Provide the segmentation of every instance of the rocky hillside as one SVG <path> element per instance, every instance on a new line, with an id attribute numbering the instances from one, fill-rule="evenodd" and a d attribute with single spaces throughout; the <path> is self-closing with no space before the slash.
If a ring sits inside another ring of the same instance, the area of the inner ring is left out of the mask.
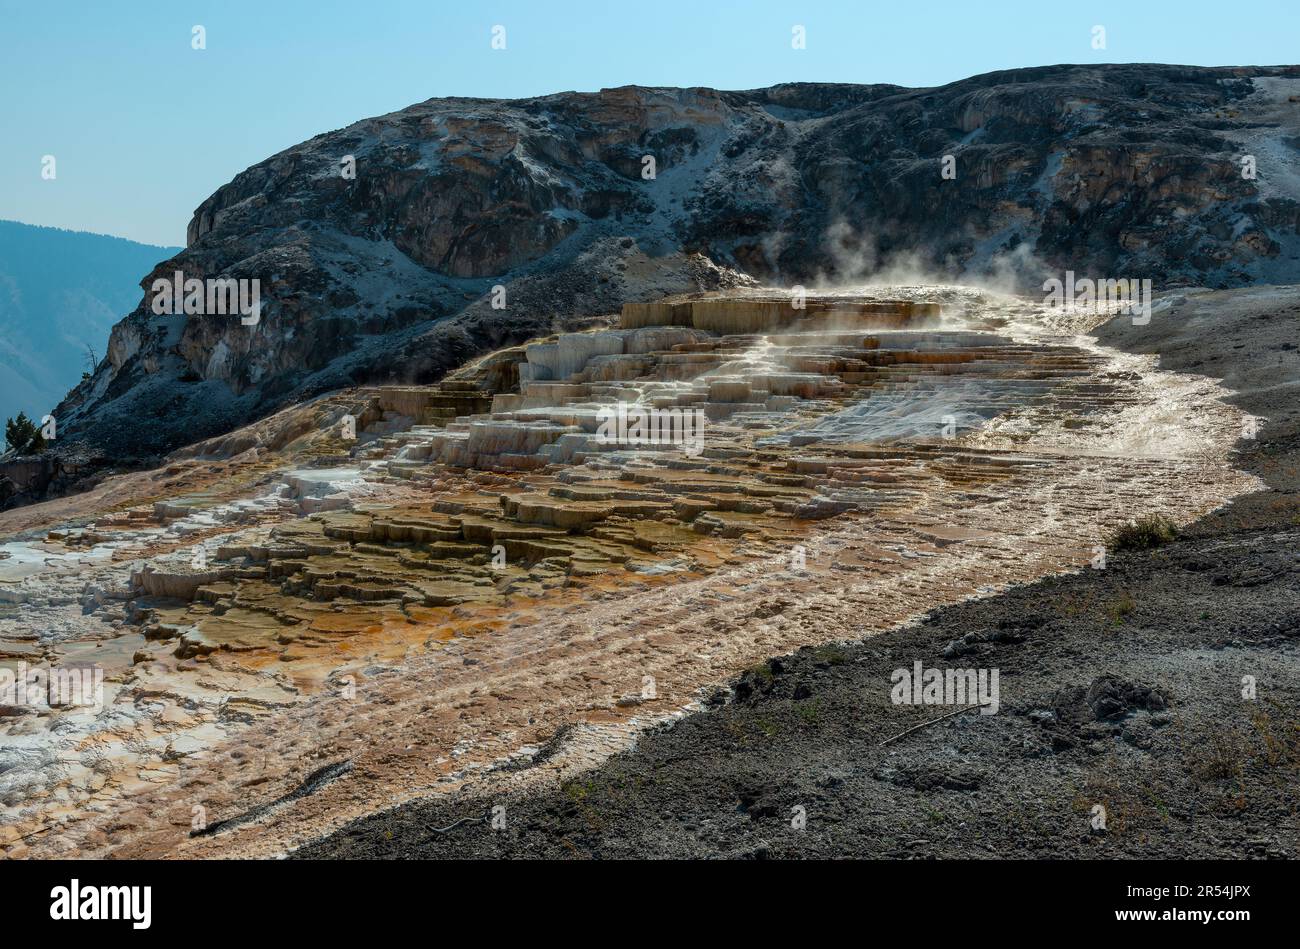
<path id="1" fill-rule="evenodd" d="M 57 409 L 61 434 L 117 464 L 142 461 L 324 391 L 359 382 L 426 382 L 478 353 L 615 310 L 623 300 L 758 281 L 777 284 L 855 281 L 883 271 L 1038 284 L 1047 273 L 1151 278 L 1156 287 L 1300 281 L 1300 67 L 1210 69 L 1151 65 L 1049 67 L 993 73 L 934 89 L 796 83 L 748 92 L 630 87 L 521 100 L 435 99 L 311 139 L 246 170 L 200 205 L 188 229 L 188 248 L 142 279 L 142 303 L 114 328 L 106 360 Z M 229 315 L 154 315 L 149 306 L 153 281 L 180 270 L 187 278 L 260 279 L 262 310 L 255 326 Z M 1257 178 L 1243 177 L 1245 155 L 1255 156 Z M 947 154 L 957 177 L 942 176 Z"/>

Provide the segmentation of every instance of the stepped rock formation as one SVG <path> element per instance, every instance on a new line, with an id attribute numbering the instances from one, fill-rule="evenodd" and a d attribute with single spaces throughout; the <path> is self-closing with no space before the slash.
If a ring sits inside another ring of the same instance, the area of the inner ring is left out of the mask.
<path id="1" fill-rule="evenodd" d="M 507 786 L 581 768 L 628 744 L 645 725 L 684 713 L 740 669 L 796 646 L 864 636 L 953 601 L 1094 561 L 1106 531 L 1141 509 L 1187 522 L 1255 483 L 1229 465 L 1242 418 L 1207 380 L 1154 370 L 1153 360 L 1103 348 L 1084 333 L 1107 314 L 1071 313 L 962 288 L 901 288 L 810 295 L 801 309 L 780 293 L 740 291 L 626 305 L 615 327 L 552 335 L 495 351 L 429 386 L 363 386 L 325 396 L 180 451 L 165 468 L 80 499 L 55 523 L 35 507 L 7 514 L 0 526 L 29 525 L 0 548 L 0 659 L 7 665 L 93 666 L 104 671 L 104 702 L 95 709 L 23 703 L 0 707 L 0 797 L 8 856 L 281 853 L 350 818 L 420 795 Z"/>
<path id="2" fill-rule="evenodd" d="M 1150 65 L 1051 66 L 995 73 L 934 89 L 794 83 L 750 92 L 630 87 L 519 100 L 436 99 L 316 137 L 248 169 L 201 204 L 189 226 L 187 249 L 144 278 L 145 300 L 114 328 L 106 360 L 56 411 L 65 440 L 103 464 L 128 465 L 224 432 L 320 393 L 360 383 L 428 383 L 473 356 L 665 294 L 748 285 L 854 281 L 883 268 L 1017 279 L 1036 287 L 1046 273 L 1153 279 L 1158 290 L 1177 285 L 1233 286 L 1294 272 L 1300 250 L 1299 67 L 1213 69 Z M 260 279 L 264 308 L 256 326 L 218 315 L 156 316 L 149 309 L 152 281 L 180 271 L 190 278 Z M 956 181 L 941 177 L 943 156 L 955 157 Z M 1257 161 L 1257 178 L 1242 176 L 1247 154 Z M 341 174 L 351 157 L 356 177 Z"/>

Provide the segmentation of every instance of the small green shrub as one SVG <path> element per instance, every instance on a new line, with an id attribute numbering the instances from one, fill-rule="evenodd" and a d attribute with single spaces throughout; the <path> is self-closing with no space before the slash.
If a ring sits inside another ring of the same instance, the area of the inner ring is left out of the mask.
<path id="1" fill-rule="evenodd" d="M 1122 625 L 1138 605 L 1128 593 L 1124 592 L 1115 600 L 1111 603 L 1108 612 L 1109 617 L 1114 625 Z"/>
<path id="2" fill-rule="evenodd" d="M 1177 538 L 1177 529 L 1173 522 L 1161 515 L 1146 515 L 1117 528 L 1110 536 L 1108 545 L 1113 551 L 1136 550 L 1144 550 L 1160 546 Z"/>

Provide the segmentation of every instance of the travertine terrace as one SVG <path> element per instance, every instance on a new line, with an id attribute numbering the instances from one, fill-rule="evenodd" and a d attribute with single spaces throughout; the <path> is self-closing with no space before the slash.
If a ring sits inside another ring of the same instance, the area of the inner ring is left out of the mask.
<path id="1" fill-rule="evenodd" d="M 883 288 L 807 296 L 748 291 L 626 306 L 616 326 L 543 339 L 488 355 L 433 386 L 357 389 L 320 399 L 175 455 L 147 504 L 115 503 L 52 526 L 29 512 L 0 564 L 0 655 L 6 665 L 96 663 L 106 671 L 102 709 L 3 708 L 0 781 L 9 855 L 279 853 L 344 820 L 413 797 L 468 787 L 482 792 L 584 766 L 633 739 L 638 728 L 684 710 L 745 666 L 798 645 L 861 637 L 955 600 L 1096 560 L 1106 530 L 1139 511 L 1188 521 L 1252 486 L 1229 462 L 1242 421 L 1210 381 L 1155 371 L 1151 360 L 1099 348 L 1084 332 L 1105 315 L 1070 314 L 962 288 Z M 618 408 L 704 419 L 698 440 L 611 438 L 602 426 Z M 164 486 L 188 474 L 191 491 Z"/>

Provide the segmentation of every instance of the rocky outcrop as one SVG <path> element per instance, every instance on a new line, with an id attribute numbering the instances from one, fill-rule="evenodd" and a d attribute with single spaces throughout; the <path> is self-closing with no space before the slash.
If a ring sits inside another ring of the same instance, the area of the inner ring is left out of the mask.
<path id="1" fill-rule="evenodd" d="M 189 226 L 187 249 L 143 279 L 144 299 L 113 331 L 107 359 L 57 410 L 61 431 L 128 463 L 225 431 L 315 394 L 359 383 L 425 383 L 480 353 L 573 326 L 572 319 L 615 312 L 622 303 L 691 290 L 733 287 L 755 279 L 778 284 L 860 280 L 877 272 L 993 277 L 1037 285 L 1046 273 L 1151 278 L 1159 290 L 1178 283 L 1220 286 L 1297 277 L 1300 218 L 1296 109 L 1300 67 L 1234 68 L 1117 65 L 1047 67 L 989 74 L 935 89 L 795 83 L 747 93 L 634 87 L 517 100 L 435 99 L 313 138 L 246 170 L 202 203 Z M 151 311 L 153 281 L 180 272 L 187 278 L 259 280 L 263 305 L 255 324 L 228 314 L 157 315 Z M 1247 155 L 1257 163 L 1256 178 L 1242 174 Z"/>
<path id="2" fill-rule="evenodd" d="M 66 452 L 45 451 L 38 455 L 28 456 L 7 455 L 0 459 L 0 511 L 88 489 L 111 463 L 109 458 L 90 456 L 81 445 L 78 450 Z"/>
<path id="3" fill-rule="evenodd" d="M 42 497 L 56 477 L 60 467 L 56 458 L 50 455 L 9 459 L 0 464 L 0 510 Z"/>

